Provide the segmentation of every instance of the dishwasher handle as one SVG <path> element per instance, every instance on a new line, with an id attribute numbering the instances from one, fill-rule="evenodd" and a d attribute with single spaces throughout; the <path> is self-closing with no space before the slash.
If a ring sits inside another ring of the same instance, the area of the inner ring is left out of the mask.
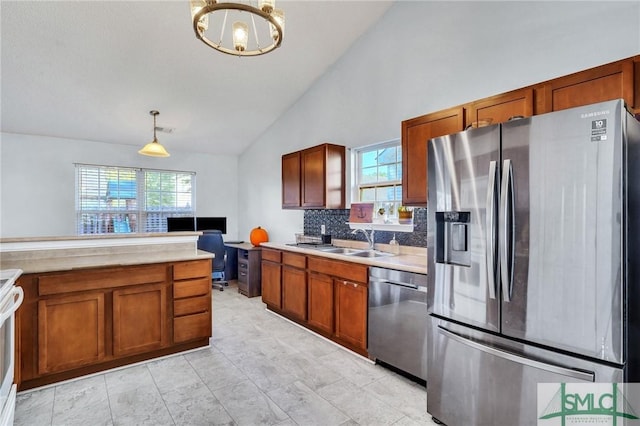
<path id="1" fill-rule="evenodd" d="M 427 292 L 427 288 L 422 286 L 418 286 L 413 284 L 394 281 L 384 279 L 380 279 L 372 277 L 368 279 L 373 283 L 379 283 L 391 285 L 399 286 L 412 289 L 417 291 L 426 292 Z"/>

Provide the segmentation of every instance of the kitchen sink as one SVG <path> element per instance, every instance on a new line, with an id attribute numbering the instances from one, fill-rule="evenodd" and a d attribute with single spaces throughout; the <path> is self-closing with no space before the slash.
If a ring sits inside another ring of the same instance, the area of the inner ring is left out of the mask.
<path id="1" fill-rule="evenodd" d="M 326 253 L 340 254 L 348 256 L 353 256 L 370 258 L 393 256 L 393 253 L 388 253 L 371 250 L 362 249 L 358 249 L 343 247 L 319 247 L 313 249 Z"/>
<path id="2" fill-rule="evenodd" d="M 359 251 L 348 254 L 349 256 L 366 257 L 368 258 L 383 257 L 393 256 L 393 254 L 391 253 L 380 252 L 371 250 L 368 250 L 364 251 Z"/>
<path id="3" fill-rule="evenodd" d="M 334 247 L 330 248 L 327 248 L 317 249 L 323 252 L 330 253 L 340 254 L 351 255 L 362 252 L 362 250 L 355 249 L 342 247 Z"/>

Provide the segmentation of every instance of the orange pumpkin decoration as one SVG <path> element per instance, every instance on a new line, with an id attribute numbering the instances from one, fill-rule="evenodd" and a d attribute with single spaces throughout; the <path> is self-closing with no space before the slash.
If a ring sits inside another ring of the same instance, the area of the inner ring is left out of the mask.
<path id="1" fill-rule="evenodd" d="M 263 242 L 267 242 L 270 240 L 269 239 L 267 231 L 260 227 L 257 227 L 252 230 L 250 234 L 250 242 L 251 242 L 253 246 L 258 246 Z"/>

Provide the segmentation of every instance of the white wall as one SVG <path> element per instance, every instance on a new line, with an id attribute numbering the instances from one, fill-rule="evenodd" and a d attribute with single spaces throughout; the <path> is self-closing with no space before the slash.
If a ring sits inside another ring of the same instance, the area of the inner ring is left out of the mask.
<path id="1" fill-rule="evenodd" d="M 393 5 L 382 19 L 321 77 L 296 104 L 275 123 L 239 158 L 239 238 L 246 238 L 253 227 L 260 225 L 268 230 L 272 241 L 292 241 L 294 233 L 302 229 L 303 212 L 281 210 L 281 154 L 326 142 L 357 147 L 400 137 L 401 120 L 406 119 L 539 82 L 635 55 L 640 53 L 640 2 L 399 2 Z"/>
<path id="2" fill-rule="evenodd" d="M 237 198 L 238 194 L 237 177 L 237 156 L 220 156 L 171 150 L 171 158 L 151 158 L 137 154 L 138 147 L 89 141 L 1 133 L 0 138 L 0 237 L 62 236 L 75 234 L 75 163 L 136 167 L 196 172 L 196 213 L 201 216 L 227 216 L 227 239 L 236 239 L 238 231 Z"/>

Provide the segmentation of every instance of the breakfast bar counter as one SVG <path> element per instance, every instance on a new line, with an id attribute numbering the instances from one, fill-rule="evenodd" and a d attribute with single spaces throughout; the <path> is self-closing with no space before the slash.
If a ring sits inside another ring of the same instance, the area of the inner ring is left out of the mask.
<path id="1" fill-rule="evenodd" d="M 20 391 L 153 358 L 209 345 L 212 329 L 211 288 L 211 261 L 213 254 L 197 250 L 198 232 L 170 234 L 84 237 L 0 240 L 1 268 L 20 268 L 25 272 L 16 283 L 24 290 L 24 300 L 16 315 L 16 343 L 18 355 L 16 362 L 16 382 Z"/>

